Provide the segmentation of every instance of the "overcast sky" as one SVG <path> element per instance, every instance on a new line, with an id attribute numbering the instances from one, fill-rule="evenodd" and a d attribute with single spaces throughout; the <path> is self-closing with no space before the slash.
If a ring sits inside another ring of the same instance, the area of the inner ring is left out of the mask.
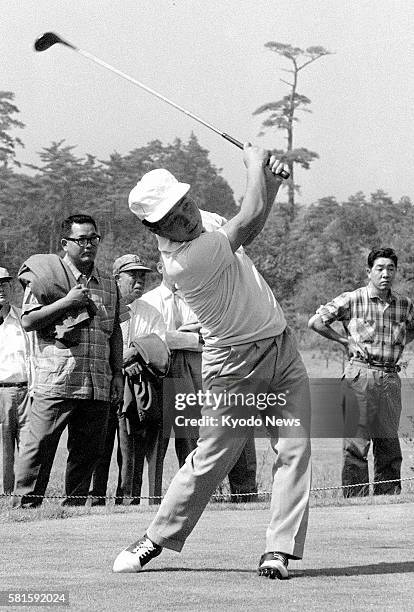
<path id="1" fill-rule="evenodd" d="M 282 132 L 259 138 L 260 118 L 251 115 L 261 104 L 278 99 L 287 93 L 287 86 L 280 81 L 289 63 L 263 47 L 270 40 L 304 47 L 321 45 L 336 54 L 322 58 L 300 73 L 298 91 L 311 99 L 312 114 L 303 113 L 296 129 L 296 144 L 318 152 L 320 157 L 308 171 L 298 170 L 297 179 L 302 187 L 301 202 L 308 203 L 332 194 L 340 201 L 362 189 L 367 195 L 381 187 L 396 200 L 405 194 L 414 198 L 412 161 L 414 148 L 414 51 L 413 47 L 414 3 L 408 0 L 293 0 L 283 3 L 272 0 L 97 0 L 80 1 L 22 0 L 2 3 L 0 88 L 14 92 L 26 128 L 18 133 L 27 147 L 17 155 L 21 162 L 38 162 L 37 152 L 57 140 L 65 139 L 80 157 L 88 152 L 104 160 L 115 150 L 123 154 L 156 138 L 167 144 L 177 137 L 187 140 L 193 130 L 202 146 L 209 149 L 212 162 L 222 169 L 237 198 L 243 193 L 245 178 L 240 151 L 209 130 L 152 96 L 59 44 L 43 54 L 33 52 L 34 39 L 49 29 L 153 88 L 241 141 L 249 140 L 267 147 L 284 147 Z"/>

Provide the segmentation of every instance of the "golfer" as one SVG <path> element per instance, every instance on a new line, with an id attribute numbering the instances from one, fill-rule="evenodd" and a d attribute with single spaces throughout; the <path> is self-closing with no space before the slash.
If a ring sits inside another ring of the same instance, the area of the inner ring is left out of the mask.
<path id="1" fill-rule="evenodd" d="M 200 211 L 189 193 L 190 185 L 179 182 L 167 170 L 157 169 L 144 175 L 129 195 L 129 208 L 157 237 L 164 266 L 170 281 L 177 286 L 203 326 L 203 368 L 204 402 L 197 446 L 172 481 L 158 512 L 143 537 L 120 553 L 114 563 L 113 572 L 138 572 L 165 547 L 179 552 L 196 524 L 215 489 L 235 464 L 249 435 L 249 423 L 260 418 L 267 427 L 274 455 L 271 513 L 264 552 L 259 563 L 259 575 L 283 579 L 288 578 L 288 560 L 302 558 L 307 525 L 311 474 L 309 429 L 310 401 L 308 378 L 291 330 L 287 326 L 282 310 L 269 287 L 240 247 L 249 244 L 261 231 L 270 212 L 282 180 L 278 174 L 284 167 L 265 150 L 245 143 L 243 157 L 247 172 L 246 191 L 239 213 L 216 231 L 204 232 Z M 252 406 L 251 397 L 259 400 Z"/>

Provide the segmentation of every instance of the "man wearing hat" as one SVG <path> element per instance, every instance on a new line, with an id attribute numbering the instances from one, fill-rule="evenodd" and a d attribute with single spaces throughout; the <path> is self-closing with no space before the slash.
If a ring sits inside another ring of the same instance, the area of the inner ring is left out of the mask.
<path id="1" fill-rule="evenodd" d="M 115 503 L 123 503 L 124 505 L 139 504 L 142 484 L 144 460 L 148 460 L 149 488 L 150 503 L 158 503 L 161 495 L 163 458 L 161 420 L 148 419 L 146 423 L 138 423 L 136 418 L 122 410 L 122 406 L 113 404 L 111 408 L 104 454 L 94 473 L 92 481 L 92 505 L 105 505 L 105 500 L 110 464 L 116 435 L 118 435 L 117 459 L 119 472 Z M 113 275 L 120 291 L 120 317 L 123 340 L 124 356 L 127 356 L 130 345 L 135 338 L 154 333 L 165 341 L 165 327 L 160 313 L 153 307 L 139 299 L 144 292 L 147 275 L 153 270 L 144 264 L 140 256 L 136 254 L 126 254 L 116 259 L 113 265 Z M 158 403 L 153 412 L 161 413 L 161 399 L 154 394 L 153 401 Z M 125 391 L 130 387 L 126 384 Z"/>
<path id="2" fill-rule="evenodd" d="M 12 494 L 14 487 L 14 470 L 15 448 L 19 449 L 20 441 L 28 419 L 29 404 L 28 391 L 28 370 L 29 366 L 28 353 L 28 338 L 21 325 L 21 310 L 10 303 L 12 295 L 11 283 L 12 279 L 6 268 L 0 266 L 0 421 L 2 428 L 3 462 L 3 489 L 5 494 Z"/>
<path id="3" fill-rule="evenodd" d="M 274 203 L 282 178 L 278 175 L 283 165 L 265 150 L 245 143 L 243 157 L 247 172 L 246 192 L 238 214 L 216 231 L 204 231 L 201 214 L 189 191 L 190 185 L 180 182 L 165 169 L 154 170 L 143 176 L 129 196 L 130 210 L 156 235 L 167 275 L 180 291 L 200 322 L 205 343 L 202 357 L 204 396 L 200 434 L 196 448 L 173 479 L 157 513 L 143 537 L 118 555 L 113 566 L 114 572 L 137 572 L 162 551 L 162 546 L 180 552 L 215 489 L 236 462 L 250 432 L 249 420 L 261 417 L 267 428 L 274 454 L 271 518 L 266 533 L 265 551 L 259 562 L 259 574 L 272 578 L 288 578 L 288 560 L 302 558 L 307 525 L 311 474 L 309 429 L 310 425 L 310 398 L 308 378 L 293 335 L 271 290 L 240 246 L 248 245 L 261 231 Z M 258 391 L 266 400 L 259 411 Z M 246 401 L 253 396 L 255 402 Z M 234 428 L 229 422 L 233 418 Z"/>

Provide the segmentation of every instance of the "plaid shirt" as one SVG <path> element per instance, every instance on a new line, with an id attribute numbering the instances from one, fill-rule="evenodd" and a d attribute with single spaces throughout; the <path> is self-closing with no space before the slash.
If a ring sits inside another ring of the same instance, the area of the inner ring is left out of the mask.
<path id="1" fill-rule="evenodd" d="M 319 308 L 317 312 L 321 317 L 324 323 L 329 324 L 336 320 L 341 321 L 348 336 L 365 348 L 370 358 L 374 361 L 385 363 L 396 364 L 402 353 L 406 342 L 406 329 L 414 329 L 414 307 L 412 301 L 408 298 L 394 293 L 390 294 L 389 302 L 385 302 L 374 293 L 373 288 L 369 285 L 350 292 L 345 292 Z"/>
<path id="2" fill-rule="evenodd" d="M 80 328 L 80 343 L 69 348 L 59 348 L 52 339 L 44 339 L 38 332 L 31 332 L 31 356 L 35 375 L 34 390 L 50 397 L 103 400 L 109 401 L 112 373 L 110 365 L 110 346 L 109 341 L 115 327 L 119 322 L 119 304 L 117 287 L 113 278 L 101 274 L 95 267 L 89 279 L 85 278 L 66 256 L 64 260 L 79 283 L 88 286 L 91 298 L 99 310 L 88 325 Z M 25 292 L 23 303 L 23 313 L 42 307 L 28 287 Z"/>

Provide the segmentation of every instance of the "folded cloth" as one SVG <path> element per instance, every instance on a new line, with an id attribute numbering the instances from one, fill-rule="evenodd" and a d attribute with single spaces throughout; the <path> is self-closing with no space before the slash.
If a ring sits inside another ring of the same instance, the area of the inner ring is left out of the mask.
<path id="1" fill-rule="evenodd" d="M 167 374 L 169 366 L 169 350 L 163 340 L 155 333 L 151 333 L 140 336 L 135 336 L 130 345 L 129 355 L 127 359 L 124 358 L 124 367 L 128 373 L 128 366 L 138 366 L 139 371 L 142 371 L 157 378 L 163 377 Z"/>
<path id="2" fill-rule="evenodd" d="M 123 406 L 120 413 L 127 419 L 127 427 L 128 431 L 149 421 L 160 423 L 162 419 L 162 407 L 159 399 L 160 387 L 160 379 L 168 373 L 170 355 L 167 346 L 157 334 L 152 333 L 141 336 L 136 336 L 131 343 L 129 348 L 124 354 L 124 371 L 126 375 L 124 390 Z"/>
<path id="3" fill-rule="evenodd" d="M 45 305 L 51 304 L 67 295 L 71 288 L 78 284 L 76 279 L 70 269 L 58 255 L 52 254 L 36 254 L 28 258 L 22 265 L 18 273 L 19 280 L 23 287 L 30 285 L 30 289 L 40 304 Z M 65 348 L 79 344 L 80 340 L 80 327 L 88 324 L 97 312 L 97 307 L 90 298 L 88 305 L 80 309 L 71 309 L 58 321 L 52 326 L 46 327 L 39 331 L 40 335 L 47 340 L 55 340 L 57 345 L 62 344 Z"/>

